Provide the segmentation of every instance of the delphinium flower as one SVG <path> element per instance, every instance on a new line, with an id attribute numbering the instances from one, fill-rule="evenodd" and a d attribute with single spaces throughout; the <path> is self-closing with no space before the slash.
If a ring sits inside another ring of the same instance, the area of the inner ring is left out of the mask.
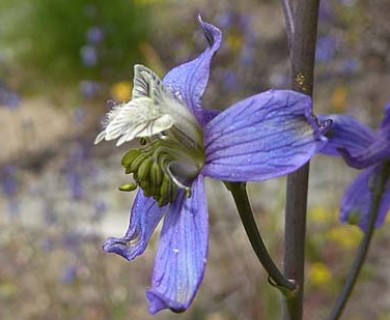
<path id="1" fill-rule="evenodd" d="M 74 149 L 70 153 L 65 164 L 65 174 L 69 189 L 70 195 L 73 200 L 82 200 L 85 196 L 84 178 L 86 170 L 84 169 L 90 166 L 89 159 L 89 151 L 85 145 L 80 140 L 75 143 Z"/>
<path id="2" fill-rule="evenodd" d="M 143 253 L 152 234 L 160 220 L 164 217 L 164 221 L 152 278 L 152 287 L 146 292 L 150 305 L 149 311 L 153 314 L 165 308 L 178 312 L 186 310 L 192 302 L 204 275 L 208 250 L 208 218 L 207 201 L 204 184 L 204 177 L 233 182 L 246 181 L 258 181 L 284 175 L 293 171 L 308 161 L 325 143 L 322 130 L 312 113 L 311 100 L 308 96 L 288 90 L 270 90 L 250 97 L 235 104 L 222 113 L 203 108 L 201 99 L 208 82 L 211 60 L 220 46 L 222 39 L 221 31 L 213 25 L 204 22 L 199 18 L 200 25 L 209 46 L 197 58 L 173 69 L 161 80 L 151 70 L 141 65 L 135 65 L 134 84 L 131 101 L 114 107 L 107 117 L 104 130 L 97 136 L 95 143 L 105 140 L 117 140 L 117 146 L 139 138 L 139 144 L 127 152 L 121 161 L 128 174 L 133 174 L 134 182 L 120 188 L 129 191 L 139 187 L 132 209 L 129 228 L 123 238 L 108 238 L 103 246 L 105 251 L 116 253 L 131 261 Z"/>
<path id="3" fill-rule="evenodd" d="M 0 83 L 0 107 L 3 106 L 7 107 L 11 109 L 17 108 L 20 104 L 20 99 L 19 95 L 14 92 L 1 82 Z"/>
<path id="4" fill-rule="evenodd" d="M 90 28 L 89 28 L 86 34 L 87 41 L 90 43 L 94 43 L 97 44 L 101 43 L 104 39 L 105 35 L 103 29 L 100 27 L 95 26 Z"/>
<path id="5" fill-rule="evenodd" d="M 18 193 L 20 189 L 20 185 L 18 177 L 19 173 L 18 168 L 13 165 L 7 165 L 0 169 L 0 180 L 1 190 L 8 202 L 8 212 L 11 217 L 19 216 L 19 202 L 17 198 Z"/>
<path id="6" fill-rule="evenodd" d="M 83 64 L 87 67 L 93 67 L 97 65 L 98 61 L 98 53 L 96 47 L 95 47 L 91 45 L 85 45 L 81 48 L 80 53 L 80 55 L 82 59 Z"/>
<path id="7" fill-rule="evenodd" d="M 327 63 L 331 61 L 335 56 L 337 52 L 338 43 L 338 39 L 334 36 L 330 35 L 326 35 L 326 36 L 319 37 L 317 41 L 316 51 L 316 55 L 315 56 L 317 61 L 321 63 Z"/>
<path id="8" fill-rule="evenodd" d="M 91 99 L 95 98 L 98 94 L 100 89 L 101 89 L 101 85 L 97 82 L 93 81 L 85 80 L 80 82 L 80 90 L 83 95 L 86 99 Z"/>
<path id="9" fill-rule="evenodd" d="M 341 221 L 345 223 L 358 224 L 363 231 L 367 230 L 371 211 L 373 207 L 373 188 L 374 184 L 378 183 L 381 175 L 386 175 L 390 169 L 390 105 L 387 105 L 384 119 L 378 132 L 375 132 L 367 126 L 350 116 L 346 115 L 326 115 L 323 119 L 332 119 L 332 124 L 327 134 L 328 142 L 321 151 L 322 153 L 333 156 L 342 156 L 349 166 L 359 169 L 366 169 L 360 173 L 344 194 L 341 203 Z M 390 181 L 387 181 L 384 192 L 382 195 L 378 214 L 375 226 L 378 227 L 384 223 L 390 204 Z"/>

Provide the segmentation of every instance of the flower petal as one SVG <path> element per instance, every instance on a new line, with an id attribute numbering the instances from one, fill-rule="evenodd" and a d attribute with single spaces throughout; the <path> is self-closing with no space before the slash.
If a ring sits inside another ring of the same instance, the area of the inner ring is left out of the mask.
<path id="1" fill-rule="evenodd" d="M 192 302 L 200 284 L 203 278 L 208 250 L 208 216 L 206 198 L 204 187 L 203 177 L 198 175 L 198 178 L 193 182 L 192 195 L 189 199 L 181 192 L 176 201 L 170 206 L 170 211 L 166 214 L 154 268 L 152 283 L 152 287 L 147 293 L 147 297 L 150 303 L 149 313 L 154 314 L 163 309 L 168 308 L 176 312 L 180 312 L 186 310 Z"/>
<path id="2" fill-rule="evenodd" d="M 380 174 L 382 174 L 383 166 L 379 166 L 371 167 L 362 172 L 348 188 L 341 202 L 341 209 L 340 220 L 345 223 L 358 224 L 363 231 L 367 230 L 372 203 L 372 197 L 373 197 L 370 185 L 377 179 Z M 384 222 L 390 206 L 390 184 L 388 181 L 386 188 L 386 190 L 382 196 L 382 199 L 377 220 L 375 226 L 380 227 Z"/>
<path id="3" fill-rule="evenodd" d="M 134 99 L 125 104 L 116 106 L 110 112 L 108 116 L 107 125 L 103 132 L 98 135 L 95 141 L 95 145 L 103 140 L 108 141 L 118 139 L 116 145 L 118 146 L 137 137 L 147 137 L 159 133 L 172 127 L 174 120 L 172 116 L 164 113 L 156 107 L 151 99 L 146 97 Z"/>
<path id="4" fill-rule="evenodd" d="M 118 254 L 130 261 L 143 253 L 153 232 L 161 219 L 167 208 L 167 207 L 160 208 L 155 200 L 149 197 L 145 197 L 141 189 L 138 193 L 134 202 L 131 214 L 130 223 L 129 227 L 124 237 L 120 238 L 111 237 L 106 240 L 103 245 L 103 249 L 104 251 Z"/>
<path id="5" fill-rule="evenodd" d="M 359 121 L 352 117 L 347 115 L 322 115 L 318 117 L 320 121 L 326 119 L 331 119 L 332 123 L 329 130 L 327 131 L 326 136 L 328 140 L 327 144 L 321 149 L 321 153 L 332 156 L 340 156 L 339 148 L 345 148 L 351 154 L 359 154 L 365 151 L 369 145 L 373 143 L 375 139 L 375 133 L 368 127 Z"/>
<path id="6" fill-rule="evenodd" d="M 257 181 L 276 177 L 292 172 L 307 162 L 326 141 L 322 134 L 325 129 L 318 126 L 317 122 L 311 112 L 311 97 L 293 91 L 285 90 L 269 90 L 269 91 L 253 96 L 236 104 L 209 122 L 205 129 L 206 163 L 202 171 L 203 174 L 217 179 L 229 181 Z"/>
<path id="7" fill-rule="evenodd" d="M 208 46 L 204 52 L 195 59 L 189 62 L 183 64 L 173 69 L 167 74 L 163 80 L 165 87 L 175 95 L 179 99 L 183 101 L 191 110 L 201 125 L 205 124 L 218 114 L 217 111 L 202 109 L 201 100 L 209 79 L 210 67 L 211 59 L 219 48 L 222 40 L 222 35 L 220 30 L 216 27 L 210 24 L 203 22 L 200 17 L 198 19 L 204 34 L 208 42 Z"/>
<path id="8" fill-rule="evenodd" d="M 363 169 L 377 164 L 384 161 L 388 160 L 390 157 L 390 145 L 389 141 L 382 136 L 378 135 L 373 143 L 363 152 L 357 155 L 350 154 L 348 150 L 343 148 L 338 149 L 341 155 L 342 155 L 346 163 L 350 166 L 357 169 Z"/>
<path id="9" fill-rule="evenodd" d="M 159 77 L 152 71 L 148 68 L 142 65 L 138 64 L 134 66 L 134 78 L 133 83 L 132 100 L 144 97 L 152 98 L 157 92 L 163 90 L 163 86 L 161 81 Z"/>

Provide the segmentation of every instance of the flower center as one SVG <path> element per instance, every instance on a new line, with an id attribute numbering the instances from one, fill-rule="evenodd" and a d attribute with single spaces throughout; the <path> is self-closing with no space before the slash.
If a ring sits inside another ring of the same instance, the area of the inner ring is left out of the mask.
<path id="1" fill-rule="evenodd" d="M 183 189 L 187 196 L 191 195 L 191 183 L 201 170 L 205 161 L 205 154 L 202 129 L 194 116 L 180 98 L 165 88 L 157 75 L 144 66 L 136 65 L 132 98 L 129 102 L 114 107 L 108 114 L 105 123 L 105 129 L 95 138 L 95 144 L 103 140 L 108 141 L 118 139 L 116 145 L 118 146 L 136 138 L 140 138 L 140 146 L 127 152 L 122 159 L 122 164 L 126 169 L 126 174 L 133 174 L 135 184 L 130 183 L 120 187 L 121 191 L 133 191 L 138 185 L 144 192 L 145 196 L 152 197 L 158 202 L 159 206 L 164 206 L 175 201 L 177 197 L 179 189 Z"/>
<path id="2" fill-rule="evenodd" d="M 191 183 L 201 170 L 205 160 L 205 156 L 204 147 L 193 142 L 182 132 L 175 127 L 165 132 L 163 132 L 155 136 L 141 139 L 139 148 L 132 149 L 125 154 L 122 159 L 122 164 L 126 169 L 126 174 L 132 174 L 136 184 L 144 191 L 145 196 L 154 198 L 160 207 L 164 206 L 175 201 L 177 197 L 179 189 L 183 189 L 187 196 L 191 196 Z M 133 186 L 130 184 L 123 187 L 122 190 L 129 191 L 134 190 Z"/>

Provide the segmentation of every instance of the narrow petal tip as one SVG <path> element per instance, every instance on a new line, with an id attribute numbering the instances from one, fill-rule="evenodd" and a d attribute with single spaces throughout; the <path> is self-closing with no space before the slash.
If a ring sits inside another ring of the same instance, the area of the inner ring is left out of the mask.
<path id="1" fill-rule="evenodd" d="M 176 303 L 177 302 L 168 301 L 162 296 L 158 293 L 153 291 L 153 289 L 151 289 L 147 291 L 146 295 L 149 302 L 149 313 L 153 315 L 164 309 L 169 309 L 175 313 L 179 313 L 183 312 L 187 310 L 189 306 Z"/>
<path id="2" fill-rule="evenodd" d="M 113 253 L 117 254 L 130 261 L 134 257 L 132 257 L 128 254 L 129 248 L 128 250 L 128 245 L 126 240 L 119 238 L 118 238 L 111 237 L 106 240 L 105 241 L 102 246 L 103 251 L 107 252 L 108 253 Z"/>
<path id="3" fill-rule="evenodd" d="M 219 48 L 220 45 L 222 41 L 222 33 L 220 29 L 213 25 L 209 23 L 203 21 L 201 15 L 198 15 L 198 21 L 208 42 L 210 47 L 216 46 Z"/>

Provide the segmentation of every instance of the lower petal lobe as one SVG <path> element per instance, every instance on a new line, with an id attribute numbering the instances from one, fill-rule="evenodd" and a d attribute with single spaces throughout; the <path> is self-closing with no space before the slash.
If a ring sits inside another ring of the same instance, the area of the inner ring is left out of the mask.
<path id="1" fill-rule="evenodd" d="M 103 245 L 103 249 L 107 252 L 112 252 L 120 255 L 130 261 L 134 259 L 145 251 L 149 240 L 153 232 L 167 209 L 167 207 L 160 208 L 155 200 L 150 197 L 145 197 L 142 190 L 140 190 L 137 195 L 132 209 L 129 227 L 124 237 L 120 238 L 116 238 L 112 237 L 107 239 Z"/>

